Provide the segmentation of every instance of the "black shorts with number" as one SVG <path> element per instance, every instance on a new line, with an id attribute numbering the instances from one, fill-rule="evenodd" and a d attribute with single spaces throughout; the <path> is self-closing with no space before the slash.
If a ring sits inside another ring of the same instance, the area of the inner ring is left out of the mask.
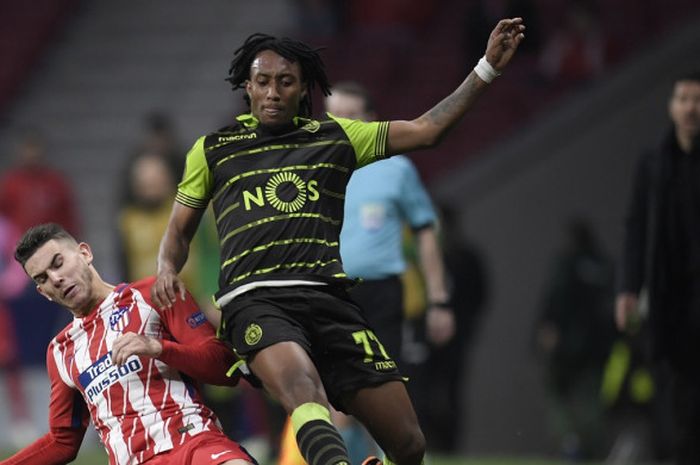
<path id="1" fill-rule="evenodd" d="M 330 402 L 339 410 L 343 410 L 340 400 L 342 394 L 394 380 L 402 380 L 395 361 L 391 358 L 368 325 L 360 309 L 349 297 L 345 289 L 330 285 L 319 286 L 263 287 L 246 292 L 222 308 L 222 325 L 219 337 L 231 343 L 239 356 L 244 358 L 278 342 L 294 341 L 304 348 L 316 365 Z"/>
<path id="2" fill-rule="evenodd" d="M 399 276 L 392 276 L 387 278 L 375 280 L 364 280 L 349 290 L 350 297 L 359 305 L 368 323 L 382 342 L 389 355 L 394 359 L 401 369 L 402 341 L 402 330 L 404 318 L 403 285 Z"/>

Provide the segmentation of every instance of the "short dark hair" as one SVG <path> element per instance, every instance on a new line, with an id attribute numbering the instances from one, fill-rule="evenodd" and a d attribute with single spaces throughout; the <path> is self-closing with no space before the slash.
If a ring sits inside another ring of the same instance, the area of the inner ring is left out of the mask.
<path id="1" fill-rule="evenodd" d="M 375 113 L 375 105 L 374 100 L 366 87 L 355 81 L 342 81 L 332 85 L 332 91 L 341 93 L 360 98 L 364 101 L 364 111 L 368 113 Z"/>
<path id="2" fill-rule="evenodd" d="M 46 223 L 32 227 L 26 231 L 16 246 L 14 256 L 17 261 L 24 267 L 25 264 L 41 246 L 53 239 L 62 239 L 77 242 L 75 238 L 70 234 L 61 226 L 55 223 Z"/>
<path id="3" fill-rule="evenodd" d="M 236 50 L 229 69 L 229 76 L 226 80 L 230 82 L 234 90 L 244 87 L 245 83 L 250 77 L 250 68 L 257 54 L 265 50 L 271 50 L 293 63 L 299 63 L 302 81 L 307 85 L 307 92 L 300 105 L 299 116 L 308 117 L 312 116 L 312 91 L 316 84 L 325 96 L 330 95 L 330 85 L 325 71 L 325 67 L 319 53 L 320 49 L 314 49 L 305 43 L 284 37 L 278 38 L 264 33 L 256 33 L 249 36 L 241 47 Z M 250 106 L 250 100 L 247 94 L 243 97 Z"/>

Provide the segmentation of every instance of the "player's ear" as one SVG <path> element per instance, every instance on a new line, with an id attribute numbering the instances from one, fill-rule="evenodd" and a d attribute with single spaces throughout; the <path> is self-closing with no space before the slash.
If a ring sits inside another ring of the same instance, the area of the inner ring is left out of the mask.
<path id="1" fill-rule="evenodd" d="M 245 89 L 247 94 L 250 99 L 251 97 L 252 89 L 252 85 L 250 80 L 246 80 L 245 83 Z"/>
<path id="2" fill-rule="evenodd" d="M 82 242 L 78 244 L 79 252 L 85 259 L 88 264 L 91 264 L 93 260 L 93 254 L 89 245 L 90 244 L 84 243 L 86 242 Z"/>

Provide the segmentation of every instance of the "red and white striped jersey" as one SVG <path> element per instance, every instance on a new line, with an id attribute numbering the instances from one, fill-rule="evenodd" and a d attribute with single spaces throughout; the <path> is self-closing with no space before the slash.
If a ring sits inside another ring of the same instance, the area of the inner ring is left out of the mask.
<path id="1" fill-rule="evenodd" d="M 221 430 L 214 413 L 203 404 L 197 385 L 184 371 L 194 376 L 199 372 L 210 374 L 214 381 L 225 379 L 225 372 L 235 360 L 234 353 L 215 338 L 213 329 L 190 296 L 166 310 L 156 309 L 151 302 L 150 293 L 153 277 L 133 283 L 119 285 L 99 306 L 84 318 L 76 318 L 50 342 L 47 354 L 47 365 L 52 387 L 50 410 L 50 428 L 79 428 L 86 425 L 88 412 L 109 455 L 111 465 L 140 464 L 158 453 L 181 446 L 191 437 L 203 431 Z M 114 340 L 124 332 L 133 332 L 163 340 L 163 354 L 157 358 L 131 356 L 121 368 L 112 364 L 111 350 Z"/>

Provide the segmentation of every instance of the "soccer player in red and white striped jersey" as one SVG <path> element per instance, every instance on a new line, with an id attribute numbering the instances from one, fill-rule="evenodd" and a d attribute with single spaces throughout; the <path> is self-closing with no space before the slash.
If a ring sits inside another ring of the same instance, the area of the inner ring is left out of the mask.
<path id="1" fill-rule="evenodd" d="M 129 284 L 111 285 L 102 280 L 92 264 L 93 256 L 88 244 L 78 242 L 57 224 L 46 224 L 29 229 L 18 244 L 15 256 L 36 284 L 38 292 L 68 309 L 75 319 L 51 341 L 47 353 L 47 367 L 51 385 L 49 433 L 0 464 L 5 465 L 47 465 L 68 463 L 77 456 L 90 416 L 107 451 L 111 465 L 120 465 L 177 463 L 187 465 L 249 465 L 256 462 L 239 445 L 225 436 L 215 415 L 202 401 L 196 380 L 214 384 L 233 385 L 237 381 L 226 374 L 236 361 L 233 351 L 216 338 L 214 331 L 190 295 L 165 309 L 157 309 L 151 302 L 150 290 L 154 278 L 148 278 Z"/>

